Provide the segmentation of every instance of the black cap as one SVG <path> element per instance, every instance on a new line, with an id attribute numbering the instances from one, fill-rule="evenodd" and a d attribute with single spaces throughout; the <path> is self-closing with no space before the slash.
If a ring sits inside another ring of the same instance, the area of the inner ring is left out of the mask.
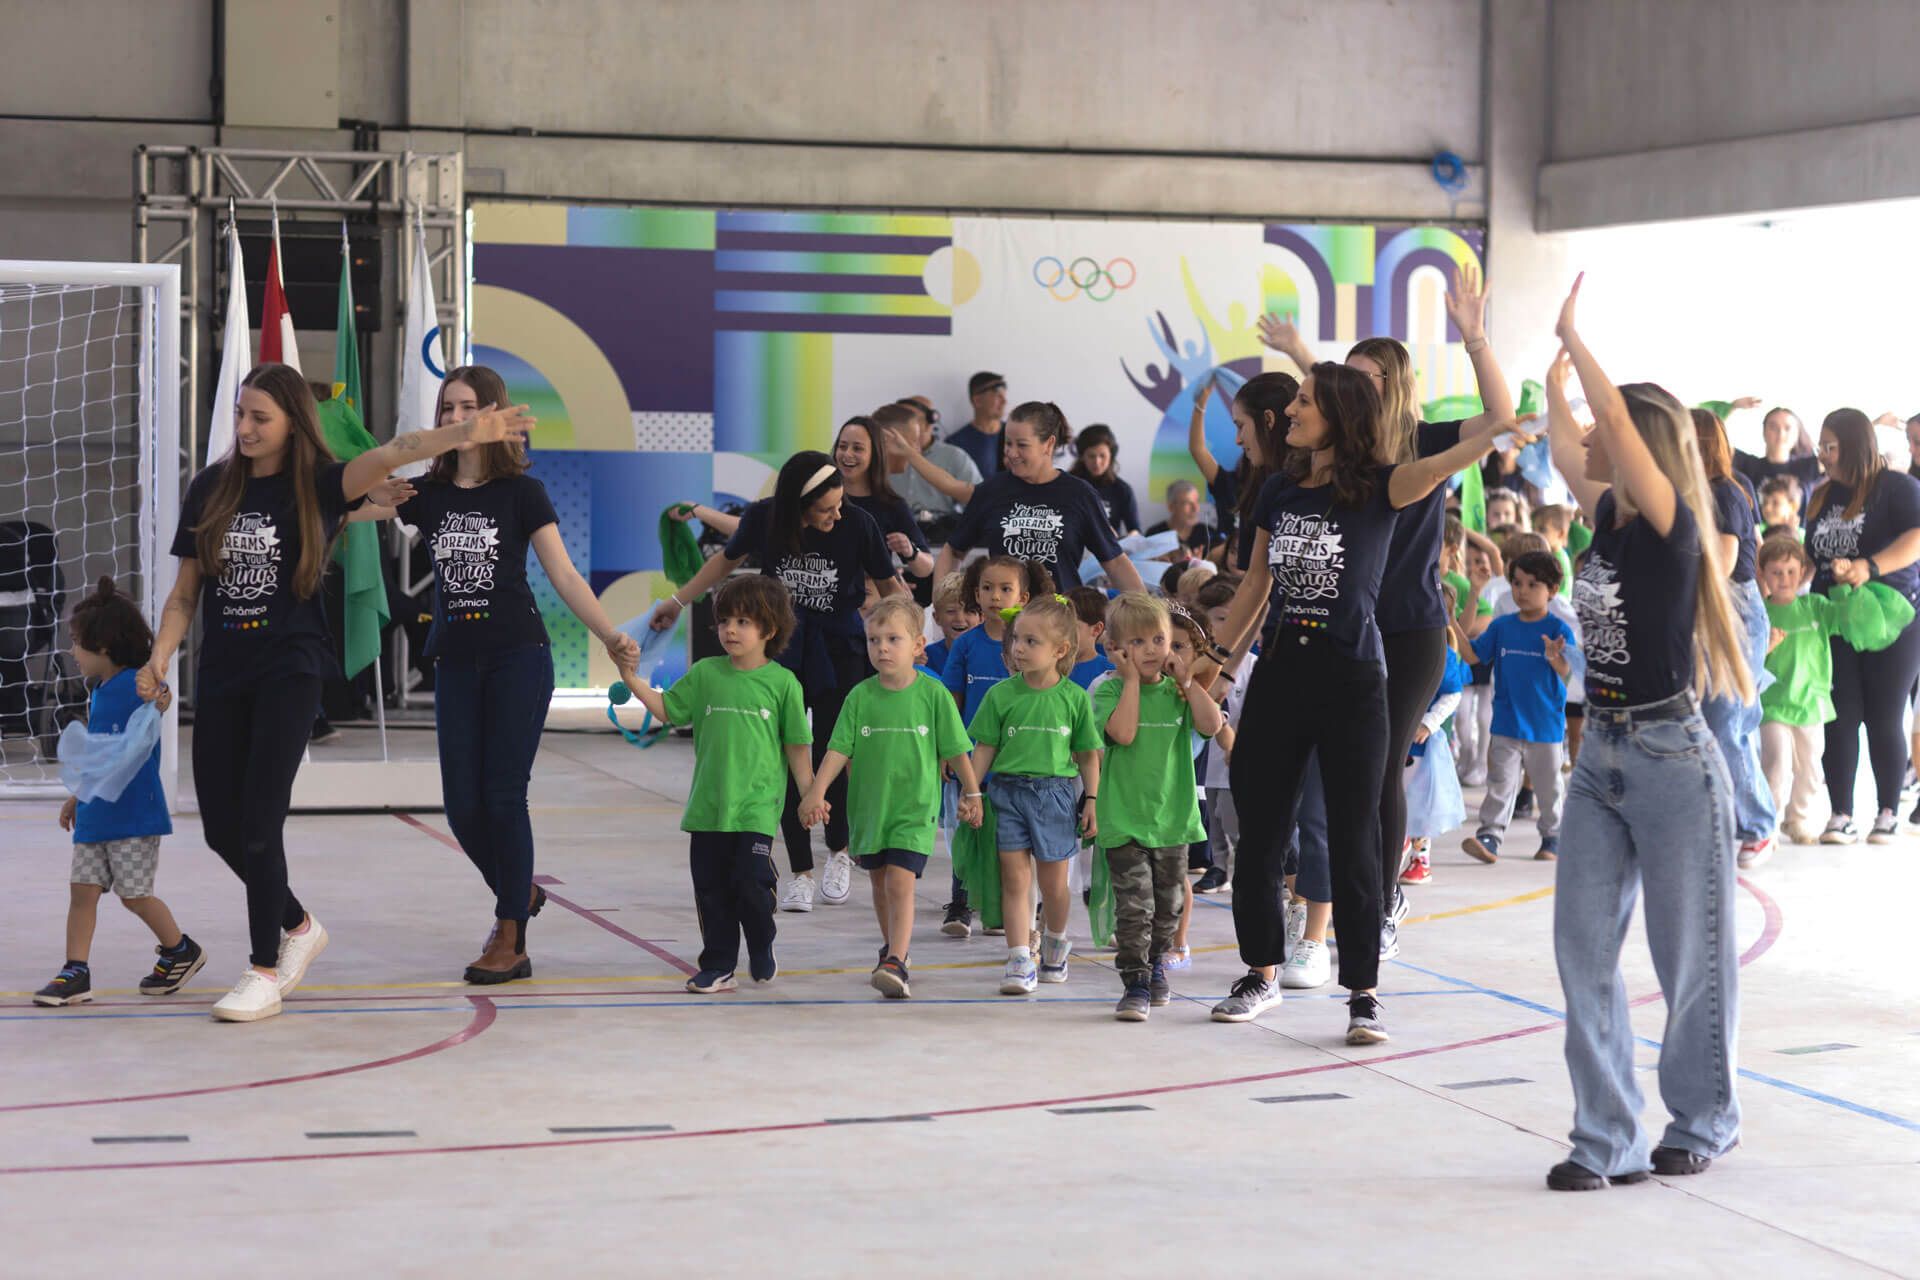
<path id="1" fill-rule="evenodd" d="M 974 373 L 969 380 L 969 397 L 1006 386 L 1006 379 L 1000 374 L 987 371 Z"/>

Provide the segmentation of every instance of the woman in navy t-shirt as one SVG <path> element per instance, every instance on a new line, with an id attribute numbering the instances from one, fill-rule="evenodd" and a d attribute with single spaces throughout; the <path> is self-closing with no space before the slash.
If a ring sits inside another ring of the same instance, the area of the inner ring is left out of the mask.
<path id="1" fill-rule="evenodd" d="M 834 441 L 833 460 L 839 468 L 847 500 L 870 516 L 879 527 L 889 551 L 897 560 L 902 573 L 917 580 L 930 577 L 935 559 L 907 503 L 891 487 L 888 464 L 880 429 L 873 418 L 857 415 L 842 425 Z"/>
<path id="2" fill-rule="evenodd" d="M 333 460 L 320 433 L 313 394 L 296 369 L 264 363 L 245 377 L 236 402 L 234 447 L 190 482 L 171 549 L 180 563 L 148 664 L 137 676 L 141 697 L 155 698 L 198 610 L 203 626 L 196 657 L 193 771 L 205 839 L 246 884 L 251 966 L 211 1012 L 222 1021 L 252 1021 L 273 1016 L 327 942 L 327 933 L 290 891 L 282 832 L 294 782 L 316 716 L 322 679 L 335 665 L 319 588 L 331 545 L 351 508 L 369 495 L 387 503 L 408 496 L 407 486 L 385 480 L 392 470 L 457 448 L 523 438 L 531 423 L 523 407 L 484 412 L 462 423 L 409 433 L 342 464 Z"/>
<path id="3" fill-rule="evenodd" d="M 426 652 L 435 659 L 435 720 L 444 807 L 449 827 L 495 897 L 494 928 L 482 955 L 465 969 L 465 981 L 486 986 L 532 976 L 525 943 L 527 920 L 544 906 L 545 893 L 534 885 L 534 846 L 526 795 L 555 682 L 548 634 L 527 579 L 527 554 L 530 546 L 559 596 L 616 660 L 638 650 L 633 639 L 618 632 L 568 555 L 544 484 L 526 473 L 529 458 L 517 444 L 500 442 L 457 449 L 437 457 L 413 494 L 391 512 L 418 530 L 433 558 L 435 607 Z M 437 424 L 451 427 L 471 420 L 481 409 L 510 403 L 501 376 L 486 366 L 464 366 L 447 373 L 438 397 Z"/>
<path id="4" fill-rule="evenodd" d="M 1088 482 L 1093 488 L 1107 515 L 1110 528 L 1117 538 L 1142 531 L 1136 496 L 1132 488 L 1118 473 L 1119 446 L 1112 429 L 1104 424 L 1091 424 L 1080 431 L 1074 441 L 1076 459 L 1068 473 Z"/>
<path id="5" fill-rule="evenodd" d="M 1240 455 L 1234 467 L 1225 467 L 1215 458 L 1205 440 L 1205 409 L 1214 386 L 1211 378 L 1198 388 L 1189 427 L 1188 448 L 1216 505 L 1216 515 L 1229 546 L 1226 567 L 1243 574 L 1248 570 L 1254 526 L 1251 516 L 1266 480 L 1277 471 L 1286 446 L 1281 441 L 1287 426 L 1280 412 L 1250 413 L 1246 408 L 1245 383 L 1233 403 L 1232 413 Z M 1268 390 L 1257 393 L 1263 403 L 1291 404 L 1298 389 L 1298 381 L 1287 374 L 1271 371 L 1248 381 L 1262 383 Z"/>
<path id="6" fill-rule="evenodd" d="M 1577 280 L 1556 328 L 1566 348 L 1547 376 L 1553 459 L 1596 531 L 1576 579 L 1574 599 L 1588 661 L 1586 729 L 1565 805 L 1554 909 L 1554 946 L 1567 1009 L 1566 1050 L 1575 1100 L 1571 1157 L 1548 1172 L 1550 1188 L 1585 1191 L 1647 1177 L 1648 1141 L 1641 1124 L 1634 1030 L 1619 964 L 1620 947 L 1643 882 L 1646 933 L 1669 1009 L 1657 1081 L 1672 1119 L 1650 1163 L 1661 1174 L 1697 1173 L 1734 1145 L 1740 1133 L 1733 1058 L 1738 1006 L 1737 953 L 1733 917 L 1735 836 L 1730 781 L 1717 745 L 1698 708 L 1697 690 L 1748 699 L 1754 695 L 1718 546 L 1701 538 L 1714 522 L 1710 494 L 1687 409 L 1654 384 L 1612 385 L 1574 328 Z M 1572 416 L 1565 384 L 1576 371 L 1596 424 L 1584 437 Z"/>
<path id="7" fill-rule="evenodd" d="M 1816 566 L 1812 590 L 1826 593 L 1838 582 L 1858 587 L 1875 580 L 1920 603 L 1920 481 L 1885 466 L 1877 448 L 1872 423 L 1858 409 L 1841 409 L 1827 415 L 1820 432 L 1821 459 L 1831 480 L 1815 491 L 1808 505 L 1806 547 Z M 1846 845 L 1860 838 L 1852 815 L 1860 728 L 1864 722 L 1880 810 L 1866 839 L 1885 844 L 1898 837 L 1897 806 L 1909 756 L 1903 724 L 1906 696 L 1920 670 L 1920 620 L 1914 621 L 1884 651 L 1862 653 L 1837 636 L 1832 639 L 1834 720 L 1826 724 L 1824 762 L 1833 816 L 1821 842 Z"/>
<path id="8" fill-rule="evenodd" d="M 1308 757 L 1319 752 L 1333 877 L 1333 915 L 1340 938 L 1340 982 L 1350 989 L 1348 1043 L 1377 1043 L 1386 1039 L 1376 995 L 1382 913 L 1378 782 L 1384 770 L 1388 736 L 1384 651 L 1374 615 L 1398 512 L 1434 492 L 1446 477 L 1491 449 L 1492 429 L 1431 457 L 1392 467 L 1378 464 L 1380 399 L 1370 379 L 1345 365 L 1315 365 L 1290 406 L 1285 443 L 1294 451 L 1284 472 L 1268 481 L 1255 510 L 1254 556 L 1268 574 L 1246 576 L 1235 595 L 1219 641 L 1230 650 L 1243 641 L 1265 606 L 1273 633 L 1252 674 L 1231 767 L 1232 790 L 1243 833 L 1234 878 L 1234 915 L 1241 953 L 1250 970 L 1213 1014 L 1217 1021 L 1249 1021 L 1280 998 L 1276 970 L 1287 960 L 1282 881 L 1284 847 L 1297 815 Z"/>
<path id="9" fill-rule="evenodd" d="M 669 628 L 684 607 L 726 578 L 750 556 L 758 560 L 760 574 L 780 579 L 791 593 L 798 629 L 776 660 L 796 672 L 815 726 L 813 752 L 818 765 L 848 692 L 870 674 L 861 610 L 870 588 L 881 597 L 903 590 L 896 561 L 874 519 L 847 499 L 842 471 L 826 453 L 803 451 L 790 457 L 779 472 L 773 497 L 751 504 L 723 551 L 709 559 L 697 575 L 657 607 L 653 627 Z M 782 888 L 780 908 L 787 911 L 811 911 L 814 899 L 813 856 L 809 829 L 798 820 L 799 789 L 789 780 L 781 827 L 793 874 Z M 825 829 L 829 854 L 819 894 L 829 905 L 845 903 L 851 891 L 851 865 L 844 776 L 829 787 L 830 816 Z"/>

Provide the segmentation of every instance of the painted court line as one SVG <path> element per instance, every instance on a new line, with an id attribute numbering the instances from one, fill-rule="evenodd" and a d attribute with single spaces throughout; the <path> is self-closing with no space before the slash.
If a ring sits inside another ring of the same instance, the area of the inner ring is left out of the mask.
<path id="1" fill-rule="evenodd" d="M 90 1140 L 96 1145 L 149 1144 L 163 1144 L 186 1143 L 190 1140 L 188 1135 L 133 1135 L 129 1136 L 96 1136 Z"/>
<path id="2" fill-rule="evenodd" d="M 598 1126 L 557 1126 L 548 1128 L 550 1133 L 558 1135 L 599 1134 L 656 1133 L 672 1132 L 674 1127 L 670 1125 L 602 1125 Z"/>
<path id="3" fill-rule="evenodd" d="M 908 1114 L 884 1116 L 829 1118 L 820 1123 L 829 1126 L 859 1125 L 922 1122 L 930 1122 L 934 1117 L 929 1114 Z"/>
<path id="4" fill-rule="evenodd" d="M 417 1132 L 412 1130 L 361 1130 L 359 1131 L 310 1131 L 304 1135 L 311 1140 L 409 1138 L 414 1138 L 418 1136 Z"/>
<path id="5" fill-rule="evenodd" d="M 1532 1083 L 1530 1079 L 1517 1077 L 1502 1077 L 1446 1084 L 1439 1086 L 1445 1089 L 1459 1091 Z"/>
<path id="6" fill-rule="evenodd" d="M 1781 1049 L 1774 1052 L 1784 1055 L 1806 1055 L 1853 1049 L 1858 1047 L 1852 1044 L 1836 1042 Z"/>
<path id="7" fill-rule="evenodd" d="M 1121 1104 L 1115 1105 L 1049 1108 L 1049 1113 L 1057 1115 L 1095 1115 L 1134 1112 L 1151 1112 L 1153 1108 L 1143 1104 Z"/>
<path id="8" fill-rule="evenodd" d="M 1325 1092 L 1259 1097 L 1252 1100 L 1258 1103 L 1273 1104 L 1343 1100 L 1349 1100 L 1351 1096 L 1338 1092 Z"/>

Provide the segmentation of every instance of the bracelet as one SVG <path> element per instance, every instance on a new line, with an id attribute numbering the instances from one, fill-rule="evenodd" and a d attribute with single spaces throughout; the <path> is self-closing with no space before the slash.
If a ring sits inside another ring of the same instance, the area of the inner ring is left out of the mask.
<path id="1" fill-rule="evenodd" d="M 982 798 L 983 793 L 979 792 L 975 792 L 971 793 L 963 793 L 961 798 Z"/>
<path id="2" fill-rule="evenodd" d="M 1876 579 L 1882 576 L 1881 571 L 1874 557 L 1868 556 L 1865 561 L 1869 569 L 1869 574 L 1871 579 Z"/>
<path id="3" fill-rule="evenodd" d="M 1093 794 L 1084 794 L 1082 800 L 1082 804 L 1096 800 L 1097 796 Z"/>
<path id="4" fill-rule="evenodd" d="M 1466 342 L 1464 346 L 1465 352 L 1471 355 L 1488 346 L 1488 340 L 1484 337 L 1479 337 Z"/>
<path id="5" fill-rule="evenodd" d="M 669 599 L 678 607 L 682 609 L 690 607 L 689 602 L 683 601 L 678 597 L 677 591 L 670 593 Z"/>

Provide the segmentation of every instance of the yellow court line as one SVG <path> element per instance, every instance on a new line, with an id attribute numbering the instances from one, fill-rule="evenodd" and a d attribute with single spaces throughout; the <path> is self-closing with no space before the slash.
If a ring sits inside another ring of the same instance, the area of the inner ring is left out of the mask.
<path id="1" fill-rule="evenodd" d="M 1423 923 L 1451 919 L 1539 901 L 1554 894 L 1552 885 L 1495 901 L 1410 917 L 1403 924 Z M 311 992 L 337 992 L 444 989 L 466 991 L 474 989 L 462 981 L 354 984 L 303 984 L 302 989 Z M 678 984 L 686 980 L 680 975 L 619 975 L 615 976 L 532 979 L 520 980 L 515 986 L 603 985 L 656 982 Z M 986 960 L 912 965 L 915 972 L 960 970 L 999 967 L 1004 960 Z M 866 972 L 860 967 L 806 969 L 781 969 L 782 976 L 834 976 Z M 1192 948 L 1192 954 L 1209 954 L 1237 950 L 1237 944 L 1219 944 Z M 95 995 L 138 995 L 137 989 L 101 989 Z M 29 991 L 3 991 L 0 998 L 28 998 L 34 993 Z M 1113 954 L 1109 952 L 1080 952 L 1090 958 Z"/>

